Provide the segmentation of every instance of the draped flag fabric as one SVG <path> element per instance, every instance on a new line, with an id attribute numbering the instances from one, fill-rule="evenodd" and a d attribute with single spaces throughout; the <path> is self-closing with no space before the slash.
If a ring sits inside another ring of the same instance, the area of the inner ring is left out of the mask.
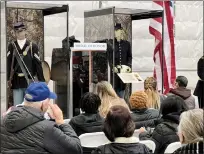
<path id="1" fill-rule="evenodd" d="M 163 39 L 162 36 L 162 18 L 152 18 L 150 22 L 149 31 L 155 38 L 155 42 L 154 55 L 153 57 L 155 65 L 154 70 L 154 76 L 157 80 L 158 86 L 158 90 L 163 90 L 161 89 L 164 88 L 164 92 L 165 94 L 169 92 L 170 88 L 172 88 L 174 84 L 176 77 L 175 53 L 174 42 L 174 19 L 173 2 L 169 0 L 163 1 L 155 1 L 153 0 L 152 6 L 154 10 L 163 10 L 164 12 L 164 16 L 163 27 L 164 25 L 163 32 Z M 164 40 L 163 43 L 163 54 L 162 51 L 162 39 Z M 162 67 L 163 69 L 163 81 L 162 79 Z M 163 82 L 163 87 L 162 86 L 162 80 Z M 163 60 L 162 62 L 162 58 L 163 56 Z"/>

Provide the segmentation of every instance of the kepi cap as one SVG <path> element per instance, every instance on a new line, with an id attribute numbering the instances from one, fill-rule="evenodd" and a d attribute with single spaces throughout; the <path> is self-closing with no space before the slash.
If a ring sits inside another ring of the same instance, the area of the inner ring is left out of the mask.
<path id="1" fill-rule="evenodd" d="M 19 30 L 25 30 L 26 28 L 25 24 L 22 22 L 18 22 L 14 24 L 14 30 L 18 31 Z"/>
<path id="2" fill-rule="evenodd" d="M 123 29 L 122 28 L 122 27 L 120 23 L 116 23 L 115 26 L 115 30 Z"/>
<path id="3" fill-rule="evenodd" d="M 44 82 L 34 82 L 33 84 L 32 82 L 26 90 L 25 95 L 24 97 L 26 101 L 31 102 L 39 102 L 44 100 L 48 98 L 51 99 L 56 99 L 57 97 L 57 95 L 49 90 L 49 89 L 46 83 Z"/>

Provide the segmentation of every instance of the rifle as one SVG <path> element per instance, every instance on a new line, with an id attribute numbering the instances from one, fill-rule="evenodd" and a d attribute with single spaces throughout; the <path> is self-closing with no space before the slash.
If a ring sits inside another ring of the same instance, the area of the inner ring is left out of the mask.
<path id="1" fill-rule="evenodd" d="M 11 104 L 12 101 L 13 103 L 11 95 L 12 91 L 11 89 L 12 85 L 12 81 L 14 73 L 14 67 L 13 69 L 14 63 L 14 59 L 15 55 L 13 54 L 15 54 L 13 50 L 12 59 L 10 71 L 10 74 L 9 79 L 7 83 L 8 84 L 7 87 L 8 85 L 7 90 L 8 103 L 8 107 L 12 106 L 12 102 Z"/>
<path id="2" fill-rule="evenodd" d="M 14 64 L 14 60 L 15 54 L 14 56 L 14 52 L 13 50 L 12 59 L 10 71 L 10 74 L 8 82 L 8 87 L 11 87 L 12 85 L 11 81 L 12 81 L 14 73 L 14 67 L 13 69 Z"/>

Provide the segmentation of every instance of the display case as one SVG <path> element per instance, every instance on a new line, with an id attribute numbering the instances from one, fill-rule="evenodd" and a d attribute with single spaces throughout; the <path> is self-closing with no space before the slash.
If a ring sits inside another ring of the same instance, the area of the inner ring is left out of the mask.
<path id="1" fill-rule="evenodd" d="M 40 58 L 42 62 L 45 61 L 51 66 L 51 61 L 52 49 L 61 47 L 61 41 L 59 42 L 56 41 L 54 46 L 52 40 L 48 37 L 58 34 L 58 36 L 53 36 L 56 37 L 61 38 L 61 40 L 68 36 L 68 27 L 69 7 L 68 5 L 58 4 L 57 3 L 53 4 L 48 2 L 46 3 L 41 2 L 11 1 L 1 1 L 1 55 L 4 55 L 4 57 L 1 57 L 1 76 L 4 76 L 3 80 L 6 84 L 1 85 L 1 89 L 7 89 L 6 74 L 7 74 L 6 70 L 6 55 L 8 44 L 10 41 L 15 39 L 15 36 L 13 28 L 13 24 L 16 22 L 22 22 L 26 25 L 27 29 L 26 34 L 27 34 L 26 38 L 34 43 L 38 45 Z M 4 106 L 4 111 L 10 105 L 12 105 L 12 94 L 7 91 L 5 93 L 1 93 L 1 97 L 5 100 L 0 104 Z M 65 20 L 64 21 L 64 29 L 60 28 L 57 28 L 57 23 L 49 20 L 57 16 L 63 16 Z M 68 95 L 69 94 L 67 86 L 66 90 L 62 90 Z M 49 83 L 49 87 L 53 90 L 53 86 Z M 49 71 L 45 70 L 48 76 L 50 76 Z M 58 95 L 58 88 L 55 88 L 55 91 Z M 63 100 L 63 103 L 67 104 L 69 102 Z M 67 82 L 68 80 L 69 76 L 65 76 Z M 58 32 L 59 29 L 63 32 L 62 33 Z M 66 65 L 68 66 L 68 56 Z M 69 45 L 68 42 L 70 40 L 67 40 L 67 45 Z M 64 71 L 68 72 L 68 68 Z M 64 112 L 67 112 L 67 108 L 65 110 Z M 57 98 L 60 98 L 59 94 Z"/>
<path id="2" fill-rule="evenodd" d="M 141 20 L 143 19 L 163 17 L 163 10 L 145 10 L 139 9 L 121 8 L 111 7 L 109 8 L 104 8 L 96 10 L 92 10 L 84 12 L 84 42 L 106 42 L 108 46 L 106 53 L 97 53 L 92 55 L 93 63 L 93 71 L 96 72 L 100 71 L 104 76 L 103 80 L 106 80 L 110 82 L 116 91 L 121 87 L 120 82 L 116 73 L 112 70 L 120 63 L 124 63 L 121 65 L 126 65 L 131 67 L 132 63 L 132 59 L 130 59 L 132 51 L 132 20 Z M 131 93 L 131 84 L 126 84 L 123 87 L 125 93 L 124 97 L 127 102 Z M 121 33 L 122 37 L 122 41 L 118 41 L 117 35 L 118 25 L 122 29 Z M 130 45 L 130 51 L 126 50 Z M 93 76 L 97 76 L 97 74 L 93 72 Z M 127 60 L 123 58 L 128 56 Z M 131 54 L 126 55 L 129 51 Z M 125 43 L 119 43 L 123 41 Z M 121 53 L 120 48 L 122 51 Z"/>

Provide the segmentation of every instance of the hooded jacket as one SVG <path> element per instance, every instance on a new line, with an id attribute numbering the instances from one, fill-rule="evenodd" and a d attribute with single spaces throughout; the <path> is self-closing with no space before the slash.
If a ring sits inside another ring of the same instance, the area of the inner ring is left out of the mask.
<path id="1" fill-rule="evenodd" d="M 149 139 L 155 142 L 156 146 L 155 152 L 153 153 L 158 154 L 163 154 L 166 148 L 170 143 L 177 142 L 179 141 L 179 138 L 177 134 L 177 128 L 179 123 L 180 113 L 172 113 L 164 116 L 160 119 L 155 121 L 155 124 L 156 126 L 152 134 L 147 133 L 149 132 L 144 132 L 139 135 L 139 137 L 141 140 L 145 140 Z"/>
<path id="2" fill-rule="evenodd" d="M 191 94 L 191 90 L 184 87 L 178 87 L 180 88 L 172 89 L 171 88 L 170 93 L 181 97 L 184 101 L 188 107 L 190 109 L 194 109 L 195 107 L 195 99 Z"/>
<path id="3" fill-rule="evenodd" d="M 55 122 L 44 119 L 44 113 L 34 108 L 25 106 L 16 107 L 3 118 L 1 122 L 1 150 L 2 154 L 60 154 L 65 154 L 69 151 L 70 154 L 75 154 L 82 153 L 82 151 L 79 138 L 77 136 L 71 126 L 67 124 L 57 125 Z"/>

